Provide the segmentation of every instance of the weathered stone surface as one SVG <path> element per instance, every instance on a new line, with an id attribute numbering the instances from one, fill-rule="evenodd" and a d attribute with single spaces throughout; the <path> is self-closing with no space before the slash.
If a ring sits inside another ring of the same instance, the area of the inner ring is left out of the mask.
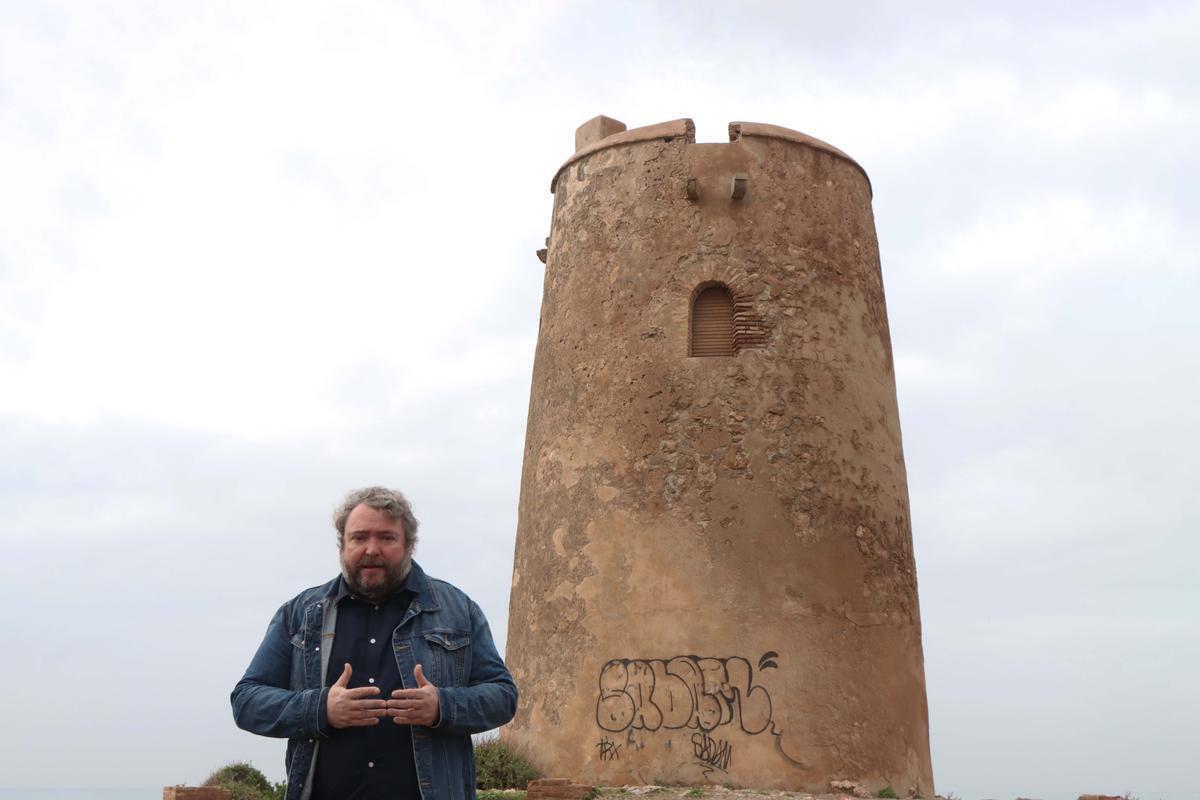
<path id="1" fill-rule="evenodd" d="M 856 782 L 843 780 L 840 781 L 836 780 L 830 782 L 830 787 L 834 792 L 843 793 L 847 793 L 855 797 L 865 798 L 871 796 L 869 791 Z"/>
<path id="2" fill-rule="evenodd" d="M 229 789 L 214 787 L 201 787 L 171 786 L 163 788 L 163 800 L 229 800 L 231 793 Z"/>
<path id="3" fill-rule="evenodd" d="M 554 204 L 528 424 L 508 637 L 508 660 L 523 694 L 517 718 L 502 734 L 529 752 L 542 771 L 600 785 L 660 783 L 712 784 L 826 793 L 832 780 L 851 781 L 873 794 L 888 786 L 933 796 L 915 567 L 890 343 L 868 181 L 860 166 L 831 145 L 777 126 L 733 122 L 729 144 L 696 144 L 690 119 L 616 133 L 573 154 L 553 178 Z M 690 304 L 702 286 L 728 286 L 734 304 L 735 356 L 689 358 Z M 734 174 L 748 176 L 742 199 L 731 198 Z"/>

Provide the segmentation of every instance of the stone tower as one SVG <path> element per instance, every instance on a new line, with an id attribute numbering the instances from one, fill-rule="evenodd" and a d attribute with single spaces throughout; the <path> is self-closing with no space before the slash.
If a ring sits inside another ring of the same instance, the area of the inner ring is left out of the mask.
<path id="1" fill-rule="evenodd" d="M 729 143 L 697 144 L 690 119 L 627 130 L 621 122 L 598 116 L 576 132 L 576 151 L 556 173 L 540 326 L 529 411 L 508 632 L 508 660 L 522 693 L 520 711 L 503 736 L 527 749 L 547 775 L 606 785 L 661 782 L 827 791 L 831 780 L 855 780 L 873 793 L 889 785 L 899 794 L 933 795 L 918 599 L 892 357 L 868 177 L 848 155 L 807 135 L 769 124 L 731 123 Z"/>

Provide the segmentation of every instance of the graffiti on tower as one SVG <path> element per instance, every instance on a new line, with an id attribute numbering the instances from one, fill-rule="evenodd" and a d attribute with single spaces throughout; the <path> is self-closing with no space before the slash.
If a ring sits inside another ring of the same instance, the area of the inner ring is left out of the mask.
<path id="1" fill-rule="evenodd" d="M 768 690 L 755 682 L 755 670 L 750 661 L 742 657 L 706 657 L 683 655 L 669 658 L 651 659 L 614 659 L 605 663 L 600 670 L 596 720 L 601 729 L 609 733 L 691 729 L 695 730 L 690 740 L 695 758 L 706 774 L 714 770 L 725 771 L 729 769 L 733 750 L 731 742 L 710 733 L 726 725 L 751 736 L 766 732 L 778 739 L 781 733 L 772 718 L 772 700 Z M 602 761 L 619 759 L 619 748 L 606 735 L 598 745 Z M 778 668 L 776 651 L 767 651 L 757 661 L 758 673 Z"/>
<path id="2" fill-rule="evenodd" d="M 735 724 L 746 734 L 757 734 L 772 729 L 772 699 L 766 688 L 754 683 L 754 670 L 747 659 L 740 657 L 717 658 L 688 655 L 662 659 L 612 659 L 600 670 L 596 722 L 604 731 L 619 732 L 629 729 L 652 731 L 689 728 L 711 731 L 721 726 Z M 758 660 L 758 672 L 777 668 L 777 653 L 769 651 Z"/>

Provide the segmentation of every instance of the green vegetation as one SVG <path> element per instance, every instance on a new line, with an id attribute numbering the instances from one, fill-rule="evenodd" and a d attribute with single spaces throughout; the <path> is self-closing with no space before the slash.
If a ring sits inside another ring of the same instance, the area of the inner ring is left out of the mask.
<path id="1" fill-rule="evenodd" d="M 893 788 L 889 785 L 881 789 L 877 794 L 877 798 L 886 798 L 892 800 L 898 797 L 897 796 Z"/>
<path id="2" fill-rule="evenodd" d="M 478 742 L 475 746 L 475 756 L 477 776 L 477 788 L 481 790 L 525 789 L 530 781 L 539 778 L 540 774 L 524 755 L 496 738 Z"/>
<path id="3" fill-rule="evenodd" d="M 540 774 L 521 753 L 500 742 L 497 737 L 475 744 L 478 796 L 480 800 L 526 800 L 526 788 L 529 781 L 539 778 Z M 232 762 L 214 771 L 201 785 L 230 789 L 231 800 L 284 800 L 287 783 L 271 783 L 262 772 L 248 762 Z"/>
<path id="4" fill-rule="evenodd" d="M 489 789 L 476 792 L 478 800 L 526 800 L 527 792 L 523 790 L 501 790 Z"/>
<path id="5" fill-rule="evenodd" d="M 701 797 L 704 793 L 701 789 L 697 788 L 691 788 L 686 792 L 685 797 Z"/>
<path id="6" fill-rule="evenodd" d="M 283 800 L 286 789 L 286 783 L 271 783 L 262 772 L 247 762 L 233 762 L 216 770 L 203 782 L 202 786 L 214 786 L 228 789 L 232 800 Z"/>

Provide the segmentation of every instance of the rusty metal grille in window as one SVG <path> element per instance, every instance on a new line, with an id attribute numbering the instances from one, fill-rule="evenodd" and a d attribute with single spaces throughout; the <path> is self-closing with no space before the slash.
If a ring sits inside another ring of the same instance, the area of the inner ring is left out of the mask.
<path id="1" fill-rule="evenodd" d="M 764 348 L 767 340 L 767 326 L 763 319 L 752 311 L 752 306 L 749 302 L 735 296 L 733 311 L 734 345 L 735 352 L 753 348 Z"/>
<path id="2" fill-rule="evenodd" d="M 731 356 L 735 354 L 734 326 L 734 303 L 730 292 L 724 286 L 712 286 L 703 290 L 696 296 L 693 305 L 690 355 L 699 357 L 710 356 Z"/>

